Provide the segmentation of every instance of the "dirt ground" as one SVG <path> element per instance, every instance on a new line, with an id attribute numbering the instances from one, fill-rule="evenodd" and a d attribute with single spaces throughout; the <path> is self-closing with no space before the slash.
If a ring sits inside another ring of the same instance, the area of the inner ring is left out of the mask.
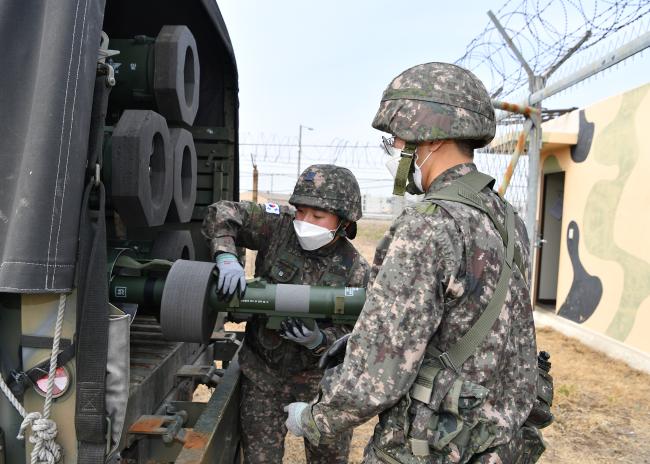
<path id="1" fill-rule="evenodd" d="M 568 338 L 549 328 L 538 329 L 537 338 L 539 348 L 551 352 L 552 369 L 555 385 L 555 400 L 552 409 L 557 421 L 543 431 L 548 447 L 540 462 L 545 464 L 650 463 L 650 376 L 643 374 L 588 348 L 576 341 Z M 355 429 L 349 463 L 362 463 L 363 448 L 371 436 L 376 419 Z M 305 463 L 302 439 L 291 436 L 286 441 L 285 464 Z"/>
<path id="2" fill-rule="evenodd" d="M 650 463 L 650 376 L 632 369 L 625 364 L 614 360 L 548 328 L 540 328 L 537 332 L 538 349 L 550 352 L 555 386 L 555 399 L 552 409 L 557 421 L 543 431 L 548 447 L 540 463 L 592 464 L 599 463 Z M 375 245 L 389 225 L 387 221 L 360 221 L 358 237 L 353 242 L 371 263 Z M 376 418 L 355 429 L 349 463 L 362 463 L 363 450 L 372 434 Z M 295 437 L 287 436 L 284 464 L 305 463 L 303 441 Z"/>

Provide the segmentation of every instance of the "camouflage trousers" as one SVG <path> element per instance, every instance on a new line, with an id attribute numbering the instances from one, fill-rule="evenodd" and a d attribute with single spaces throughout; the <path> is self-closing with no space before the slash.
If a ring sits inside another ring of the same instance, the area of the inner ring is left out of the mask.
<path id="1" fill-rule="evenodd" d="M 266 385 L 263 391 L 251 380 L 244 375 L 242 376 L 240 418 L 242 430 L 242 444 L 245 464 L 281 464 L 284 453 L 284 441 L 287 431 L 284 423 L 287 416 L 283 409 L 289 403 L 298 401 L 309 402 L 316 396 L 323 371 L 307 371 L 288 378 L 283 385 L 276 387 L 274 391 L 269 391 Z M 311 464 L 347 464 L 352 431 L 351 430 L 340 435 L 330 444 L 315 447 L 305 440 L 306 463 Z"/>

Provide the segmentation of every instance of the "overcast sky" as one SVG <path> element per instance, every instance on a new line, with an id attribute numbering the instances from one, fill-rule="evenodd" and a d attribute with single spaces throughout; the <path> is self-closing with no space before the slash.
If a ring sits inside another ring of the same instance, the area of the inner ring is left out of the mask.
<path id="1" fill-rule="evenodd" d="M 232 41 L 239 69 L 240 137 L 243 143 L 296 144 L 300 123 L 315 130 L 303 130 L 302 145 L 340 145 L 357 143 L 377 146 L 382 134 L 370 125 L 378 106 L 381 94 L 391 79 L 411 65 L 432 61 L 454 61 L 464 54 L 467 44 L 490 22 L 486 10 L 498 11 L 504 0 L 467 0 L 447 1 L 403 0 L 399 2 L 384 0 L 331 0 L 324 2 L 301 0 L 219 0 L 219 5 Z M 582 106 L 650 81 L 650 59 L 647 51 L 632 62 L 543 103 L 548 107 Z M 297 164 L 297 148 L 241 145 L 242 190 L 251 189 L 250 154 L 256 152 L 261 171 L 260 190 L 268 190 L 273 175 L 273 190 L 290 191 L 293 185 Z M 378 156 L 376 150 L 359 150 L 355 173 L 370 193 L 390 195 L 390 182 L 381 162 L 368 163 L 367 158 Z M 303 167 L 317 159 L 331 162 L 334 149 L 303 147 Z"/>

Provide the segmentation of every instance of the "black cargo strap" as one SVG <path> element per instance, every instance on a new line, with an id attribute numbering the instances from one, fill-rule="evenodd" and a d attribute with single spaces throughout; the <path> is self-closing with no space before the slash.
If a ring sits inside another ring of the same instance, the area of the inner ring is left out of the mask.
<path id="1" fill-rule="evenodd" d="M 89 206 L 89 197 L 94 184 L 90 183 L 85 191 L 83 209 L 86 217 L 82 221 L 80 236 L 80 250 L 78 283 L 79 293 L 77 313 L 77 357 L 76 361 L 77 383 L 77 392 L 75 410 L 75 427 L 78 444 L 78 463 L 88 464 L 104 462 L 106 446 L 105 378 L 107 361 L 108 333 L 108 289 L 105 271 L 106 267 L 106 251 L 104 205 L 104 189 L 103 184 L 98 185 L 99 207 L 96 211 Z"/>
<path id="2" fill-rule="evenodd" d="M 77 357 L 76 361 L 77 383 L 77 392 L 75 408 L 75 429 L 78 443 L 77 464 L 96 464 L 105 462 L 107 431 L 105 397 L 105 384 L 108 344 L 108 284 L 106 276 L 107 261 L 105 207 L 105 190 L 100 178 L 93 177 L 88 184 L 84 193 L 80 231 L 79 257 L 77 271 L 78 300 L 77 313 Z M 102 166 L 102 144 L 109 90 L 106 86 L 106 76 L 98 76 L 96 80 L 89 146 L 89 168 L 92 172 L 94 166 Z"/>
<path id="3" fill-rule="evenodd" d="M 25 348 L 46 349 L 52 350 L 53 342 L 53 338 L 45 336 L 21 335 L 20 339 L 20 343 L 21 347 Z M 59 344 L 59 349 L 64 349 L 72 344 L 72 340 L 61 338 Z"/>
<path id="4" fill-rule="evenodd" d="M 474 171 L 453 182 L 450 186 L 425 197 L 425 201 L 430 200 L 444 200 L 464 203 L 485 212 L 494 224 L 500 234 L 505 246 L 505 251 L 502 263 L 502 269 L 491 300 L 479 318 L 464 336 L 444 353 L 429 343 L 426 351 L 430 358 L 423 364 L 411 389 L 410 396 L 415 399 L 424 403 L 429 403 L 433 388 L 434 379 L 440 370 L 448 368 L 458 373 L 463 364 L 475 351 L 488 334 L 498 317 L 508 292 L 508 284 L 512 275 L 515 250 L 514 244 L 515 228 L 514 218 L 515 214 L 511 205 L 505 201 L 506 211 L 506 222 L 505 227 L 498 222 L 495 214 L 484 205 L 478 194 L 485 187 L 491 187 L 495 180 L 479 172 Z"/>
<path id="5" fill-rule="evenodd" d="M 26 371 L 14 370 L 10 373 L 10 378 L 6 382 L 16 397 L 21 398 L 24 393 L 27 389 L 35 384 L 37 380 L 49 374 L 49 359 L 33 367 Z M 26 335 L 21 335 L 21 347 L 27 348 L 46 349 L 52 350 L 53 337 L 46 337 Z M 57 366 L 62 366 L 72 360 L 75 354 L 75 346 L 70 339 L 60 339 L 60 346 L 61 350 L 57 357 Z"/>

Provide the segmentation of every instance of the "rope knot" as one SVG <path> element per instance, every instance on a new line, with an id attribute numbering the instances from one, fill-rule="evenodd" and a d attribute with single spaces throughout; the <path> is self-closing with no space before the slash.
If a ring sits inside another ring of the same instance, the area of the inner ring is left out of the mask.
<path id="1" fill-rule="evenodd" d="M 58 432 L 56 423 L 49 419 L 45 418 L 38 412 L 31 412 L 25 417 L 20 427 L 19 433 L 17 439 L 24 439 L 24 431 L 31 426 L 32 432 L 28 440 L 34 445 L 31 455 L 32 457 L 32 463 L 43 464 L 55 464 L 62 458 L 62 451 L 60 445 L 54 442 Z"/>

